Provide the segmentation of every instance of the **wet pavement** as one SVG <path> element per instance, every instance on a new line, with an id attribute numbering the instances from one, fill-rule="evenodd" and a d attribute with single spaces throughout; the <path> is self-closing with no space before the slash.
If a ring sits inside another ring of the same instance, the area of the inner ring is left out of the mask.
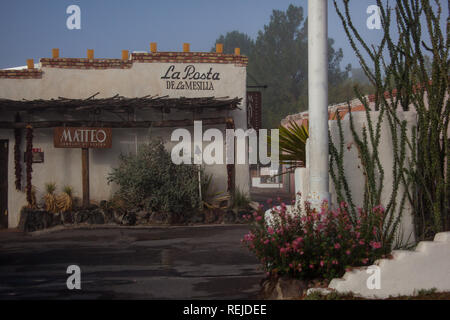
<path id="1" fill-rule="evenodd" d="M 207 226 L 191 227 L 70 229 L 31 235 L 12 232 L 0 232 L 0 299 L 256 299 L 260 287 L 259 284 L 264 275 L 258 268 L 258 262 L 239 241 L 248 230 L 248 226 L 238 225 L 236 226 Z M 78 265 L 81 270 L 81 290 L 67 290 L 66 280 L 70 276 L 66 272 L 68 265 Z"/>

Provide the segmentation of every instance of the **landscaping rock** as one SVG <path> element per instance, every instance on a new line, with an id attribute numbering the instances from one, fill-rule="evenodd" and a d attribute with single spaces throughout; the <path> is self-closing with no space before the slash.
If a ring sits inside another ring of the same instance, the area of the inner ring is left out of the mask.
<path id="1" fill-rule="evenodd" d="M 198 211 L 192 215 L 189 220 L 190 222 L 195 224 L 199 223 L 203 223 L 205 220 L 205 216 L 203 212 Z"/>
<path id="2" fill-rule="evenodd" d="M 99 206 L 101 209 L 106 209 L 108 205 L 108 201 L 105 200 L 101 200 Z"/>
<path id="3" fill-rule="evenodd" d="M 307 296 L 315 294 L 317 294 L 322 296 L 326 296 L 335 292 L 333 289 L 327 288 L 309 288 L 306 293 Z"/>
<path id="4" fill-rule="evenodd" d="M 82 209 L 84 210 L 77 211 L 75 212 L 74 217 L 74 221 L 76 224 L 85 223 L 89 220 L 90 215 L 90 211 L 86 209 Z"/>
<path id="5" fill-rule="evenodd" d="M 89 219 L 86 221 L 90 224 L 103 224 L 105 223 L 105 219 L 101 211 L 102 210 L 96 209 L 92 211 L 90 211 Z"/>
<path id="6" fill-rule="evenodd" d="M 261 295 L 263 299 L 276 300 L 286 300 L 297 299 L 303 296 L 304 292 L 308 289 L 307 283 L 301 280 L 284 277 L 274 278 L 268 279 L 263 282 L 261 291 Z"/>
<path id="7" fill-rule="evenodd" d="M 137 220 L 136 223 L 138 225 L 148 224 L 149 219 L 151 214 L 146 211 L 142 210 L 137 212 L 136 213 Z"/>
<path id="8" fill-rule="evenodd" d="M 124 225 L 131 226 L 136 225 L 137 217 L 136 213 L 133 212 L 129 212 L 125 214 L 122 219 L 122 224 Z"/>
<path id="9" fill-rule="evenodd" d="M 149 219 L 149 223 L 152 224 L 166 224 L 168 220 L 168 216 L 167 213 L 154 212 L 150 215 Z"/>
<path id="10" fill-rule="evenodd" d="M 229 224 L 237 222 L 236 221 L 236 216 L 234 212 L 230 210 L 223 214 L 223 223 Z"/>
<path id="11" fill-rule="evenodd" d="M 63 225 L 64 224 L 73 224 L 74 222 L 74 213 L 72 212 L 63 212 L 61 215 Z"/>
<path id="12" fill-rule="evenodd" d="M 208 224 L 216 222 L 218 220 L 218 216 L 216 210 L 205 210 L 204 212 L 205 220 L 204 222 Z"/>
<path id="13" fill-rule="evenodd" d="M 104 218 L 105 223 L 110 223 L 114 222 L 114 211 L 112 209 L 108 208 L 102 208 L 104 209 L 100 209 L 100 211 L 102 214 Z"/>
<path id="14" fill-rule="evenodd" d="M 127 213 L 120 210 L 114 210 L 113 213 L 113 222 L 118 224 L 122 224 L 122 223 L 123 218 L 126 214 Z"/>
<path id="15" fill-rule="evenodd" d="M 24 208 L 20 214 L 19 227 L 18 225 L 19 230 L 23 231 L 28 232 L 45 229 L 53 226 L 54 221 L 54 214 L 46 211 L 40 210 L 35 210 Z"/>
<path id="16" fill-rule="evenodd" d="M 168 215 L 168 219 L 167 220 L 168 224 L 175 224 L 173 225 L 179 224 L 183 224 L 186 222 L 186 218 L 184 214 L 179 214 L 181 213 L 175 214 L 177 213 L 173 213 Z"/>
<path id="17" fill-rule="evenodd" d="M 55 226 L 63 224 L 62 219 L 62 213 L 56 213 L 58 214 L 54 214 L 52 218 L 52 226 Z"/>

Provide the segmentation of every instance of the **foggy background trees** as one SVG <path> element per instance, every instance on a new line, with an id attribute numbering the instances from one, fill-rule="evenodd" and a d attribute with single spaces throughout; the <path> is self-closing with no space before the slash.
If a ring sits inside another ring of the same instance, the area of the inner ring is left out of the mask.
<path id="1" fill-rule="evenodd" d="M 215 42 L 224 44 L 224 53 L 234 53 L 234 48 L 239 47 L 242 54 L 249 57 L 249 62 L 247 70 L 247 85 L 268 85 L 267 89 L 261 89 L 263 102 L 262 111 L 263 128 L 276 128 L 285 116 L 307 110 L 308 74 L 308 57 L 307 18 L 302 7 L 290 5 L 286 11 L 273 10 L 270 20 L 258 34 L 255 40 L 247 35 L 236 30 L 219 36 Z M 354 97 L 353 85 L 358 84 L 363 92 L 370 92 L 370 86 L 367 79 L 361 69 L 352 69 L 351 65 L 341 66 L 343 55 L 342 49 L 335 47 L 334 40 L 330 38 L 328 51 L 329 71 L 329 104 L 343 102 Z"/>

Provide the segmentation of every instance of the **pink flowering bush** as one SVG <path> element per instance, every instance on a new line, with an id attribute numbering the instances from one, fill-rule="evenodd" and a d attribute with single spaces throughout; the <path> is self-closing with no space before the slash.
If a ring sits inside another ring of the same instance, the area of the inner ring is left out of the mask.
<path id="1" fill-rule="evenodd" d="M 273 207 L 271 222 L 265 221 L 263 209 L 245 217 L 250 221 L 250 231 L 241 241 L 258 257 L 268 275 L 286 275 L 303 279 L 330 279 L 342 276 L 348 268 L 369 265 L 390 252 L 391 244 L 383 242 L 383 233 L 384 209 L 380 206 L 375 207 L 372 212 L 365 212 L 359 210 L 357 216 L 351 216 L 346 203 L 342 203 L 337 210 L 329 210 L 325 202 L 319 212 L 310 208 L 309 204 L 305 202 L 306 212 L 302 213 L 299 207 L 295 208 L 292 213 L 287 213 L 286 205 L 282 203 L 279 207 Z"/>

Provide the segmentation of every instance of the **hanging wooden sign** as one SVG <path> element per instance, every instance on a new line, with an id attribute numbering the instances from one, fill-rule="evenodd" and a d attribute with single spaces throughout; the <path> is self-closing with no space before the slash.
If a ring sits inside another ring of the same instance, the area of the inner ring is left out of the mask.
<path id="1" fill-rule="evenodd" d="M 112 132 L 111 128 L 93 127 L 55 127 L 54 130 L 54 147 L 57 148 L 111 148 L 112 144 Z"/>

